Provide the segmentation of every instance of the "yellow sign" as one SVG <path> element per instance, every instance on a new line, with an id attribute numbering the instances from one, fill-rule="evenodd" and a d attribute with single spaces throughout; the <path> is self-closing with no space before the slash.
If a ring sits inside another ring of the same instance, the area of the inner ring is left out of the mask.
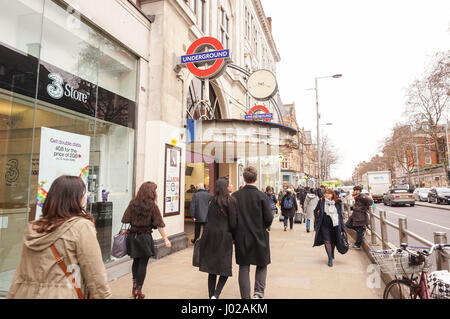
<path id="1" fill-rule="evenodd" d="M 282 162 L 285 160 L 285 156 L 283 155 L 279 155 L 279 161 Z"/>
<path id="2" fill-rule="evenodd" d="M 172 139 L 171 141 L 171 145 L 176 146 L 177 144 L 177 140 L 176 139 Z"/>

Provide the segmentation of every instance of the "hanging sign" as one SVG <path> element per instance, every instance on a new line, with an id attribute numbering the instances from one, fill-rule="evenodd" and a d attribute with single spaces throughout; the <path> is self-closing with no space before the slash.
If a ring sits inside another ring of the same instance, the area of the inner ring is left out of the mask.
<path id="1" fill-rule="evenodd" d="M 186 55 L 181 57 L 181 63 L 186 65 L 190 72 L 200 79 L 210 79 L 219 76 L 225 69 L 227 62 L 226 62 L 230 57 L 230 50 L 224 49 L 220 41 L 212 37 L 203 37 L 194 42 L 189 48 Z M 201 70 L 195 63 L 204 62 L 208 61 L 214 61 L 213 65 Z M 214 49 L 212 51 L 204 52 L 206 48 Z"/>
<path id="2" fill-rule="evenodd" d="M 42 127 L 41 131 L 40 152 L 38 184 L 36 215 L 35 220 L 39 219 L 41 215 L 43 205 L 47 196 L 47 194 L 54 180 L 63 175 L 74 176 L 78 176 L 82 178 L 86 185 L 86 192 L 87 190 L 89 167 L 90 137 L 53 129 Z"/>
<path id="3" fill-rule="evenodd" d="M 266 122 L 270 122 L 273 118 L 273 114 L 264 106 L 262 105 L 258 105 L 253 107 L 245 117 L 246 120 L 257 120 L 262 119 L 266 121 Z"/>

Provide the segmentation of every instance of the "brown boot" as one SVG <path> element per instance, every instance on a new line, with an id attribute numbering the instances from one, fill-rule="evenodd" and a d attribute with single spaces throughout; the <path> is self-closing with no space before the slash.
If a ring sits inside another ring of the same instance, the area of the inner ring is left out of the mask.
<path id="1" fill-rule="evenodd" d="M 142 286 L 138 286 L 135 291 L 134 294 L 135 292 L 134 298 L 137 299 L 144 299 L 145 297 L 144 293 L 143 295 L 142 292 Z"/>
<path id="2" fill-rule="evenodd" d="M 137 283 L 135 279 L 133 279 L 133 283 L 132 294 L 134 298 L 136 296 L 135 291 L 136 293 Z"/>

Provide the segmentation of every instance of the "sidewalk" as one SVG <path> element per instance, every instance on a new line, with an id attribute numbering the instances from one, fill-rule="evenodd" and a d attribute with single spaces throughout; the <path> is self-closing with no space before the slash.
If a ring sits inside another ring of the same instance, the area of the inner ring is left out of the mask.
<path id="1" fill-rule="evenodd" d="M 382 297 L 382 289 L 369 289 L 365 282 L 370 274 L 366 270 L 370 262 L 363 251 L 350 250 L 346 255 L 340 255 L 337 251 L 333 269 L 327 266 L 327 256 L 323 246 L 312 248 L 314 232 L 306 233 L 305 224 L 294 224 L 294 230 L 285 232 L 277 216 L 274 221 L 270 234 L 271 252 L 272 263 L 268 267 L 268 275 L 265 299 L 357 299 L 373 299 Z M 208 299 L 207 280 L 207 274 L 199 271 L 192 266 L 193 245 L 189 242 L 189 248 L 159 260 L 151 262 L 149 266 L 143 292 L 149 299 Z M 115 298 L 124 299 L 131 298 L 131 273 L 109 283 Z M 238 281 L 238 267 L 234 262 L 233 256 L 233 276 L 228 281 L 221 295 L 221 299 L 240 299 Z M 251 267 L 251 282 L 254 283 L 254 267 Z"/>
<path id="2" fill-rule="evenodd" d="M 433 208 L 444 210 L 449 210 L 450 212 L 450 205 L 446 205 L 444 204 L 442 205 L 425 202 L 422 202 L 416 201 L 415 205 L 424 207 Z"/>

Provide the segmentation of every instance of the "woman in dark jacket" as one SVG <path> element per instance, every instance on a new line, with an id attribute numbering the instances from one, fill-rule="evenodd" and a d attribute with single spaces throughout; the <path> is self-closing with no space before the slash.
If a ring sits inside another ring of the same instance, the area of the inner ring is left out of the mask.
<path id="1" fill-rule="evenodd" d="M 157 205 L 157 192 L 156 194 L 157 185 L 152 182 L 146 182 L 140 188 L 135 198 L 130 203 L 122 219 L 122 223 L 131 224 L 130 232 L 126 239 L 127 253 L 133 260 L 132 270 L 133 280 L 133 284 L 132 293 L 135 299 L 144 299 L 145 295 L 142 292 L 142 287 L 146 276 L 147 266 L 150 257 L 155 256 L 155 251 L 154 242 L 152 236 L 152 229 L 158 229 L 165 242 L 166 248 L 171 248 L 171 244 L 165 233 L 164 229 L 165 225 L 162 218 L 160 211 Z"/>
<path id="2" fill-rule="evenodd" d="M 208 213 L 208 222 L 201 240 L 199 257 L 200 265 L 199 270 L 209 274 L 208 280 L 209 298 L 214 299 L 218 299 L 228 278 L 232 276 L 232 259 L 234 234 L 237 224 L 237 202 L 230 194 L 232 190 L 232 186 L 227 178 L 221 178 L 216 183 L 214 189 L 214 196 L 210 203 Z M 220 276 L 218 283 L 217 282 L 217 276 Z"/>
<path id="3" fill-rule="evenodd" d="M 342 240 L 341 236 L 345 230 L 342 215 L 340 201 L 332 190 L 329 189 L 324 192 L 324 196 L 319 202 L 314 212 L 315 219 L 314 226 L 316 233 L 313 247 L 324 245 L 328 256 L 328 266 L 333 267 L 334 251 L 337 244 Z"/>
<path id="4" fill-rule="evenodd" d="M 289 218 L 290 227 L 290 230 L 293 230 L 294 219 L 295 215 L 298 210 L 298 207 L 296 199 L 296 194 L 292 188 L 290 188 L 289 190 L 288 188 L 286 195 L 284 195 L 280 203 L 281 211 L 282 209 L 282 214 L 284 217 L 284 231 L 288 230 L 287 229 L 288 221 Z"/>
<path id="5" fill-rule="evenodd" d="M 277 215 L 278 211 L 276 204 L 278 203 L 277 197 L 276 197 L 273 189 L 271 186 L 267 186 L 266 188 L 266 192 L 265 193 L 269 199 L 270 205 L 271 203 L 271 208 L 274 216 Z"/>

